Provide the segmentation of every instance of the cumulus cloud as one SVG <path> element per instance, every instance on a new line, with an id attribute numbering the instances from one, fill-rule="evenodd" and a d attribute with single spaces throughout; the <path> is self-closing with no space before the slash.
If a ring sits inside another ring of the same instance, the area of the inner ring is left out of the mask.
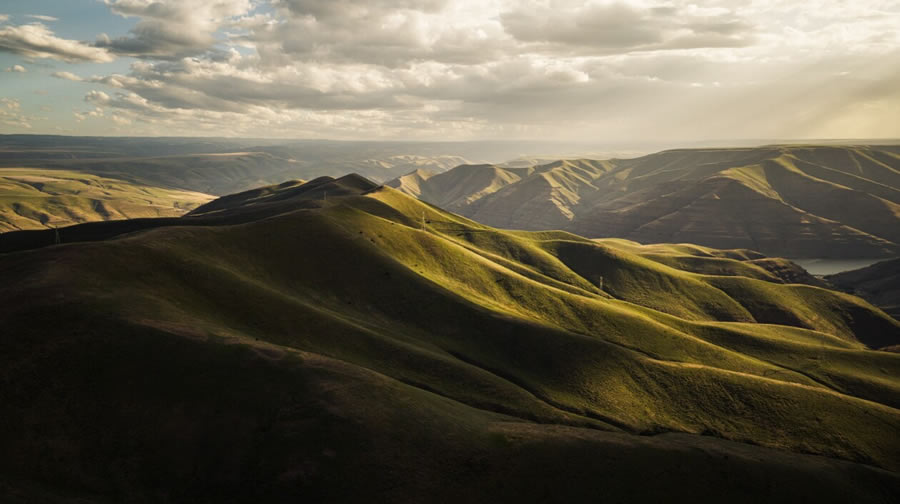
<path id="1" fill-rule="evenodd" d="M 26 73 L 27 69 L 21 65 L 16 64 L 12 66 L 5 69 L 6 72 L 21 73 Z"/>
<path id="2" fill-rule="evenodd" d="M 111 100 L 110 96 L 106 93 L 102 91 L 96 90 L 91 90 L 84 98 L 85 102 L 92 103 L 100 105 L 104 105 L 108 104 Z"/>
<path id="3" fill-rule="evenodd" d="M 42 23 L 33 23 L 24 25 L 0 27 L 0 51 L 13 53 L 29 58 L 44 59 L 54 59 L 67 62 L 109 62 L 115 58 L 104 49 L 93 47 L 82 42 L 64 39 L 58 37 Z"/>
<path id="4" fill-rule="evenodd" d="M 84 80 L 77 75 L 67 71 L 59 71 L 51 74 L 53 77 L 78 82 Z"/>
<path id="5" fill-rule="evenodd" d="M 361 63 L 398 67 L 421 61 L 474 64 L 501 58 L 511 49 L 510 40 L 494 16 L 499 8 L 488 1 L 478 3 L 438 0 L 365 1 L 361 0 L 343 0 L 328 2 L 309 0 L 281 0 L 274 3 L 276 10 L 274 15 L 256 16 L 245 20 L 238 25 L 248 33 L 235 39 L 247 43 L 258 51 L 261 63 L 276 66 L 299 60 L 335 63 Z"/>
<path id="6" fill-rule="evenodd" d="M 138 17 L 139 21 L 127 36 L 112 38 L 106 35 L 100 35 L 94 46 L 107 49 L 113 53 L 143 58 L 172 59 L 201 54 L 213 48 L 217 41 L 215 33 L 230 19 L 247 13 L 253 7 L 249 0 L 104 0 L 112 12 L 125 17 Z"/>

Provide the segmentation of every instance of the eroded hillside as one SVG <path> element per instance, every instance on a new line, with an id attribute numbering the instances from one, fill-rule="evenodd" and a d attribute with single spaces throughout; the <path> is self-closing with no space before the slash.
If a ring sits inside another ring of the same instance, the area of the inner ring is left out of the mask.
<path id="1" fill-rule="evenodd" d="M 387 184 L 407 193 L 492 226 L 524 230 L 565 229 L 585 236 L 626 238 L 643 243 L 693 243 L 720 248 L 748 248 L 771 255 L 793 257 L 889 257 L 900 253 L 900 154 L 895 146 L 777 146 L 739 149 L 673 150 L 633 159 L 601 161 L 573 160 L 526 168 L 484 167 L 484 173 L 472 174 L 472 167 L 461 167 L 416 183 L 416 188 L 401 178 Z M 436 182 L 444 179 L 457 181 L 448 189 Z M 468 182 L 483 179 L 501 181 L 488 184 Z M 464 170 L 466 178 L 453 173 Z"/>

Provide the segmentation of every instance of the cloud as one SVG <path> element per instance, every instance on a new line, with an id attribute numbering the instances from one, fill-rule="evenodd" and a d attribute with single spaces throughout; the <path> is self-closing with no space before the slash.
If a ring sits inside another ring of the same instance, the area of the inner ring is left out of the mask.
<path id="1" fill-rule="evenodd" d="M 35 23 L 25 25 L 0 27 L 0 51 L 13 53 L 29 58 L 46 58 L 69 62 L 108 62 L 114 59 L 106 50 L 90 46 L 81 42 L 59 38 L 43 24 Z"/>
<path id="2" fill-rule="evenodd" d="M 264 130 L 268 136 L 288 138 L 306 137 L 327 138 L 426 138 L 437 130 L 449 137 L 465 124 L 448 121 L 434 122 L 403 111 L 355 110 L 338 111 L 281 110 L 268 107 L 250 105 L 239 111 L 229 111 L 162 107 L 133 93 L 125 91 L 113 93 L 108 101 L 97 95 L 92 95 L 89 102 L 97 107 L 101 101 L 106 115 L 115 124 L 128 124 L 128 134 L 140 134 L 199 135 L 253 136 Z M 76 111 L 83 120 L 90 117 L 89 112 Z M 93 125 L 102 124 L 95 121 Z"/>
<path id="3" fill-rule="evenodd" d="M 12 66 L 5 69 L 6 72 L 23 73 L 27 73 L 27 69 L 21 65 L 16 64 Z"/>
<path id="4" fill-rule="evenodd" d="M 281 0 L 274 3 L 277 9 L 274 14 L 251 17 L 236 25 L 247 32 L 232 39 L 256 49 L 263 65 L 279 66 L 300 60 L 332 63 L 369 64 L 392 67 L 400 67 L 423 61 L 473 64 L 501 58 L 516 47 L 509 45 L 510 40 L 495 17 L 496 6 L 490 1 L 475 3 L 440 0 L 411 0 L 385 1 L 341 0 L 329 2 L 309 0 Z"/>
<path id="5" fill-rule="evenodd" d="M 9 19 L 9 16 L 5 14 L 0 14 L 0 23 L 5 22 Z"/>
<path id="6" fill-rule="evenodd" d="M 85 102 L 91 103 L 99 105 L 104 105 L 108 104 L 111 100 L 110 96 L 106 93 L 101 91 L 95 90 L 91 90 L 84 98 Z"/>
<path id="7" fill-rule="evenodd" d="M 558 2 L 548 3 L 521 3 L 514 9 L 503 12 L 500 17 L 505 30 L 519 41 L 532 44 L 533 49 L 545 52 L 573 52 L 581 54 L 602 54 L 671 49 L 739 47 L 753 43 L 754 26 L 728 9 L 700 9 L 692 5 L 659 7 L 630 5 L 625 3 L 608 3 Z"/>
<path id="8" fill-rule="evenodd" d="M 0 98 L 0 124 L 25 129 L 31 129 L 32 127 L 28 118 L 21 112 L 21 104 L 17 99 L 5 98 Z"/>
<path id="9" fill-rule="evenodd" d="M 31 14 L 24 16 L 26 17 L 39 20 L 42 21 L 49 22 L 53 22 L 58 21 L 58 18 L 52 16 L 35 14 Z"/>
<path id="10" fill-rule="evenodd" d="M 94 83 L 97 88 L 83 98 L 93 109 L 78 111 L 85 119 L 106 112 L 91 125 L 126 126 L 131 134 L 209 134 L 294 136 L 471 138 L 485 135 L 615 139 L 640 138 L 802 135 L 853 124 L 854 131 L 883 131 L 879 136 L 900 135 L 893 113 L 900 107 L 897 93 L 871 96 L 872 82 L 896 82 L 897 72 L 886 72 L 900 52 L 900 11 L 887 0 L 853 3 L 843 1 L 721 0 L 619 0 L 103 0 L 112 13 L 131 19 L 134 27 L 124 36 L 102 36 L 90 47 L 107 55 L 137 57 L 129 70 L 91 77 L 56 71 L 55 78 Z M 778 121 L 760 110 L 777 110 Z"/>
<path id="11" fill-rule="evenodd" d="M 54 77 L 66 80 L 74 81 L 79 82 L 84 80 L 81 77 L 77 75 L 67 71 L 59 71 L 52 74 L 50 74 Z"/>
<path id="12" fill-rule="evenodd" d="M 252 5 L 249 0 L 104 0 L 112 12 L 125 17 L 136 17 L 141 18 L 127 36 L 113 38 L 102 34 L 94 45 L 118 54 L 142 58 L 165 59 L 175 59 L 202 54 L 214 48 L 217 42 L 215 34 L 227 21 L 251 11 Z"/>
<path id="13" fill-rule="evenodd" d="M 118 114 L 113 114 L 110 118 L 114 123 L 120 126 L 124 126 L 132 124 L 132 120 L 128 118 Z"/>
<path id="14" fill-rule="evenodd" d="M 334 0 L 327 2 L 322 2 L 318 0 L 274 0 L 274 5 L 283 7 L 294 14 L 302 16 L 311 16 L 319 20 L 332 19 L 344 19 L 356 17 L 378 17 L 379 13 L 398 10 L 411 10 L 427 12 L 433 12 L 438 11 L 448 4 L 450 0 Z"/>

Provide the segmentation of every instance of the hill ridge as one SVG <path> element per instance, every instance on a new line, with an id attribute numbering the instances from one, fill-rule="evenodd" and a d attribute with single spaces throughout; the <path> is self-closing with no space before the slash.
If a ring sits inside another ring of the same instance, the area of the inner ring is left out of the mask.
<path id="1" fill-rule="evenodd" d="M 867 146 L 774 146 L 754 148 L 672 149 L 634 159 L 590 160 L 562 160 L 532 167 L 527 177 L 489 187 L 467 188 L 463 179 L 455 187 L 452 207 L 444 198 L 446 191 L 425 179 L 419 182 L 415 191 L 407 190 L 401 181 L 390 181 L 387 185 L 493 226 L 529 230 L 560 228 L 593 237 L 622 237 L 646 243 L 678 241 L 699 243 L 722 248 L 754 246 L 769 255 L 796 257 L 889 257 L 900 253 L 900 158 L 893 147 Z M 743 200 L 738 191 L 710 202 L 695 194 L 700 186 L 729 178 L 763 196 Z M 664 223 L 652 223 L 660 218 L 652 209 L 669 203 L 674 198 L 686 200 Z M 565 188 L 566 194 L 522 188 L 533 183 L 536 176 Z M 465 195 L 478 193 L 478 198 L 467 202 Z M 523 170 L 491 166 L 491 170 Z M 441 176 L 453 178 L 454 169 Z M 787 206 L 780 208 L 772 202 L 782 202 Z M 690 206 L 693 200 L 703 205 Z"/>

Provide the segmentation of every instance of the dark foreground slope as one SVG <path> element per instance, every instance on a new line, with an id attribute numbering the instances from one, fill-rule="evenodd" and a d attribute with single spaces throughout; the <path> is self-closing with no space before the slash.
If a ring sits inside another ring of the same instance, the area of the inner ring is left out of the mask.
<path id="1" fill-rule="evenodd" d="M 895 146 L 768 146 L 755 148 L 670 150 L 634 159 L 560 161 L 530 168 L 479 167 L 463 166 L 432 177 L 413 174 L 393 180 L 388 185 L 491 226 L 530 230 L 559 228 L 590 237 L 622 237 L 644 243 L 695 243 L 718 248 L 747 248 L 782 257 L 872 258 L 896 256 L 900 251 L 900 150 Z"/>
<path id="2" fill-rule="evenodd" d="M 883 261 L 864 268 L 827 276 L 826 280 L 841 290 L 864 298 L 881 308 L 896 319 L 900 320 L 900 258 L 891 260 Z"/>
<path id="3" fill-rule="evenodd" d="M 183 218 L 77 226 L 63 231 L 69 243 L 0 255 L 0 420 L 0 493 L 10 502 L 286 502 L 290 501 L 475 502 L 618 500 L 889 502 L 899 491 L 900 355 L 872 350 L 900 341 L 900 324 L 858 298 L 813 286 L 785 283 L 784 271 L 745 251 L 719 251 L 681 246 L 650 249 L 625 241 L 595 242 L 565 233 L 515 233 L 493 230 L 353 176 L 278 186 L 212 203 Z M 6 242 L 38 246 L 36 240 L 4 236 Z"/>

